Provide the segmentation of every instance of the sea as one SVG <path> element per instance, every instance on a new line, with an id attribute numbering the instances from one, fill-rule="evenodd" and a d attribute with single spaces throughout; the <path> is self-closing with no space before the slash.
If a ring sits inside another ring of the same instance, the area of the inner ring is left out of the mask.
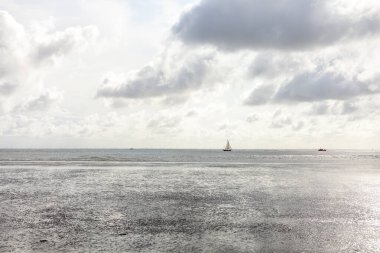
<path id="1" fill-rule="evenodd" d="M 4 150 L 0 151 L 0 252 L 380 252 L 380 151 L 330 150 L 323 152 L 312 150 L 235 150 L 226 153 L 221 150 L 123 149 L 108 149 Z"/>

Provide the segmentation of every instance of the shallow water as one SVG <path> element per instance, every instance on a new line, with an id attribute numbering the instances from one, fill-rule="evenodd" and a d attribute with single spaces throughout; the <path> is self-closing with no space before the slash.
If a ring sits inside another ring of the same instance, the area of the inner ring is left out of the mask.
<path id="1" fill-rule="evenodd" d="M 0 252 L 221 252 L 334 252 L 343 251 L 380 252 L 380 157 L 378 152 L 334 151 L 323 153 L 312 151 L 234 151 L 230 153 L 208 150 L 204 151 L 190 150 L 27 150 L 2 150 L 0 154 Z"/>

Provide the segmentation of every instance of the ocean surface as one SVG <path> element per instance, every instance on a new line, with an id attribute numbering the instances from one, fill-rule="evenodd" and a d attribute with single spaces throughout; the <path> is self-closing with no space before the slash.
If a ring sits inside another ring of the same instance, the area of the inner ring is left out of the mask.
<path id="1" fill-rule="evenodd" d="M 229 153 L 218 150 L 119 150 L 82 149 L 78 150 L 0 150 L 0 252 L 380 252 L 380 151 L 329 150 L 323 153 L 312 150 L 235 150 Z"/>

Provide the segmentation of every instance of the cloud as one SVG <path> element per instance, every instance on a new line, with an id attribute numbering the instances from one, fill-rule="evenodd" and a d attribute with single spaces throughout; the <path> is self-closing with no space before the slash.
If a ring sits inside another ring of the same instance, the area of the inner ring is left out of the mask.
<path id="1" fill-rule="evenodd" d="M 275 87 L 272 85 L 262 85 L 253 90 L 249 96 L 244 102 L 245 105 L 252 105 L 252 106 L 265 104 L 270 101 L 275 91 Z"/>
<path id="2" fill-rule="evenodd" d="M 273 100 L 280 102 L 306 102 L 326 100 L 344 100 L 363 95 L 375 94 L 380 92 L 380 87 L 377 86 L 378 80 L 374 80 L 371 82 L 363 82 L 356 78 L 348 78 L 338 73 L 330 72 L 313 72 L 309 73 L 303 73 L 294 77 L 295 78 L 278 89 Z"/>
<path id="3" fill-rule="evenodd" d="M 197 116 L 198 115 L 197 111 L 193 110 L 189 110 L 191 111 L 187 112 L 185 116 L 188 118 Z"/>
<path id="4" fill-rule="evenodd" d="M 49 109 L 55 104 L 61 101 L 63 97 L 58 91 L 54 90 L 49 90 L 40 95 L 36 97 L 31 98 L 21 104 L 16 106 L 13 110 L 13 112 L 26 112 L 41 111 L 45 111 Z"/>
<path id="5" fill-rule="evenodd" d="M 272 123 L 271 127 L 274 128 L 283 128 L 292 124 L 293 122 L 291 118 L 289 117 L 284 117 L 282 118 L 277 118 L 272 121 Z"/>
<path id="6" fill-rule="evenodd" d="M 26 67 L 34 67 L 38 63 L 65 55 L 73 51 L 84 47 L 98 36 L 98 31 L 95 26 L 77 27 L 69 27 L 62 31 L 54 31 L 54 24 L 41 22 L 34 25 L 33 29 L 26 30 L 23 25 L 17 22 L 8 12 L 0 10 L 0 78 L 4 78 L 4 76 L 10 76 L 14 72 Z"/>
<path id="7" fill-rule="evenodd" d="M 35 60 L 39 62 L 50 59 L 54 59 L 62 56 L 74 50 L 86 47 L 90 41 L 93 41 L 98 35 L 98 29 L 94 26 L 87 26 L 83 27 L 70 27 L 62 31 L 44 34 L 40 36 L 35 38 L 35 45 L 34 54 Z"/>
<path id="8" fill-rule="evenodd" d="M 329 113 L 330 109 L 330 105 L 327 103 L 317 103 L 319 104 L 314 104 L 308 113 L 308 114 L 313 115 L 325 115 Z"/>
<path id="9" fill-rule="evenodd" d="M 350 114 L 355 112 L 359 109 L 355 103 L 349 102 L 344 102 L 342 110 L 342 112 L 340 113 L 345 114 Z"/>
<path id="10" fill-rule="evenodd" d="M 298 131 L 304 128 L 305 124 L 304 122 L 300 120 L 296 121 L 291 118 L 290 116 L 284 115 L 283 116 L 283 112 L 281 110 L 277 110 L 273 115 L 272 117 L 271 128 L 284 128 L 289 127 L 294 131 Z"/>
<path id="11" fill-rule="evenodd" d="M 14 18 L 6 12 L 0 10 L 0 94 L 4 96 L 9 96 L 14 92 L 19 82 L 28 70 L 29 68 L 29 61 L 28 56 L 29 50 L 29 46 L 27 42 L 28 37 L 22 25 L 16 22 Z"/>
<path id="12" fill-rule="evenodd" d="M 8 112 L 12 111 L 18 113 L 36 111 L 43 111 L 51 107 L 55 102 L 60 100 L 61 96 L 58 91 L 53 91 L 52 87 L 44 87 L 44 80 L 48 72 L 50 66 L 54 64 L 56 60 L 62 58 L 72 52 L 86 48 L 92 42 L 97 38 L 98 32 L 96 26 L 74 27 L 69 27 L 62 30 L 56 30 L 53 22 L 36 22 L 29 25 L 25 26 L 20 23 L 11 15 L 8 12 L 0 10 L 0 94 L 3 100 L 7 100 L 6 107 Z M 33 97 L 25 101 L 25 94 Z"/>
<path id="13" fill-rule="evenodd" d="M 21 40 L 25 38 L 26 40 L 24 27 L 15 20 L 8 12 L 0 10 L 0 46 L 2 49 L 7 48 L 12 49 L 16 49 L 23 45 L 24 41 Z"/>
<path id="14" fill-rule="evenodd" d="M 309 65 L 307 61 L 297 55 L 291 54 L 286 55 L 275 53 L 265 53 L 261 53 L 257 55 L 248 69 L 248 76 L 252 78 L 261 78 L 272 79 L 284 74 L 287 75 L 298 72 L 300 68 L 303 68 Z"/>
<path id="15" fill-rule="evenodd" d="M 37 23 L 26 27 L 18 22 L 14 17 L 7 12 L 0 10 L 0 95 L 10 100 L 10 96 L 24 93 L 32 91 L 34 87 L 38 89 L 43 89 L 44 81 L 48 68 L 59 58 L 63 57 L 71 52 L 85 48 L 91 42 L 96 38 L 98 33 L 97 28 L 93 26 L 79 27 L 69 27 L 63 30 L 55 30 L 54 23 L 44 22 Z M 20 105 L 20 101 L 13 102 L 16 106 L 15 110 L 19 110 L 27 111 L 47 108 L 50 102 L 54 99 L 49 92 L 45 94 L 37 97 L 35 101 L 30 101 L 26 104 Z M 19 100 L 21 96 L 12 97 L 13 100 Z"/>
<path id="16" fill-rule="evenodd" d="M 167 56 L 165 55 L 156 62 L 146 66 L 137 71 L 130 72 L 125 80 L 113 80 L 112 77 L 104 79 L 103 86 L 98 89 L 97 96 L 108 98 L 124 98 L 133 99 L 159 97 L 184 94 L 200 88 L 203 84 L 213 60 L 215 54 L 211 53 L 190 52 L 190 53 L 184 51 L 174 56 Z M 169 100 L 176 101 L 173 97 Z"/>
<path id="17" fill-rule="evenodd" d="M 248 116 L 246 120 L 246 122 L 251 123 L 255 122 L 259 120 L 259 117 L 255 114 L 251 114 L 253 115 Z"/>
<path id="18" fill-rule="evenodd" d="M 321 102 L 313 104 L 310 109 L 307 113 L 307 115 L 317 116 L 332 115 L 349 115 L 354 113 L 358 111 L 359 109 L 357 103 L 350 101 L 338 101 L 332 102 L 329 101 L 325 102 Z"/>
<path id="19" fill-rule="evenodd" d="M 379 78 L 375 77 L 371 80 L 360 80 L 359 76 L 348 77 L 341 75 L 343 74 L 327 71 L 316 71 L 312 72 L 306 72 L 295 75 L 292 79 L 281 84 L 276 88 L 272 85 L 267 85 L 261 86 L 253 90 L 244 103 L 247 105 L 260 105 L 268 103 L 286 103 L 309 102 L 332 100 L 340 100 L 344 101 L 353 98 L 366 95 L 371 95 L 380 93 Z M 323 107 L 319 110 L 324 111 Z"/>
<path id="20" fill-rule="evenodd" d="M 176 116 L 158 116 L 148 122 L 147 127 L 152 133 L 157 134 L 174 134 L 178 132 L 178 127 L 181 122 L 181 118 Z"/>
<path id="21" fill-rule="evenodd" d="M 0 84 L 0 95 L 2 95 L 7 96 L 11 94 L 16 90 L 17 86 L 15 85 L 14 85 L 7 83 L 2 83 L 4 84 Z"/>
<path id="22" fill-rule="evenodd" d="M 0 115 L 0 120 L 2 123 L 0 126 L 0 136 L 12 136 L 35 137 L 48 138 L 55 137 L 74 138 L 88 138 L 93 139 L 102 136 L 110 136 L 125 133 L 126 129 L 130 130 L 129 122 L 126 116 L 113 113 L 108 113 L 100 115 L 96 114 L 92 114 L 84 117 L 76 117 L 64 114 L 56 115 L 52 117 L 45 114 L 30 114 L 26 115 L 13 113 L 14 114 Z"/>
<path id="23" fill-rule="evenodd" d="M 186 96 L 176 95 L 175 96 L 171 96 L 167 97 L 162 100 L 162 104 L 166 106 L 174 106 L 182 104 L 185 102 L 186 102 L 187 98 Z"/>
<path id="24" fill-rule="evenodd" d="M 380 33 L 380 23 L 379 15 L 374 12 L 367 11 L 347 13 L 338 12 L 333 6 L 334 1 L 320 0 L 265 0 L 203 0 L 188 11 L 184 13 L 178 22 L 172 29 L 173 34 L 186 43 L 193 44 L 211 44 L 225 50 L 254 49 L 300 50 L 330 45 L 346 39 L 355 39 Z"/>

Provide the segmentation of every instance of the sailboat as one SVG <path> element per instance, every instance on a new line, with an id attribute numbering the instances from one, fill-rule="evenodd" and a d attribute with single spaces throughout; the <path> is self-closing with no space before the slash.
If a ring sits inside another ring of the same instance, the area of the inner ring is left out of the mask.
<path id="1" fill-rule="evenodd" d="M 231 145 L 230 144 L 228 139 L 225 147 L 223 150 L 224 151 L 232 151 Z"/>

